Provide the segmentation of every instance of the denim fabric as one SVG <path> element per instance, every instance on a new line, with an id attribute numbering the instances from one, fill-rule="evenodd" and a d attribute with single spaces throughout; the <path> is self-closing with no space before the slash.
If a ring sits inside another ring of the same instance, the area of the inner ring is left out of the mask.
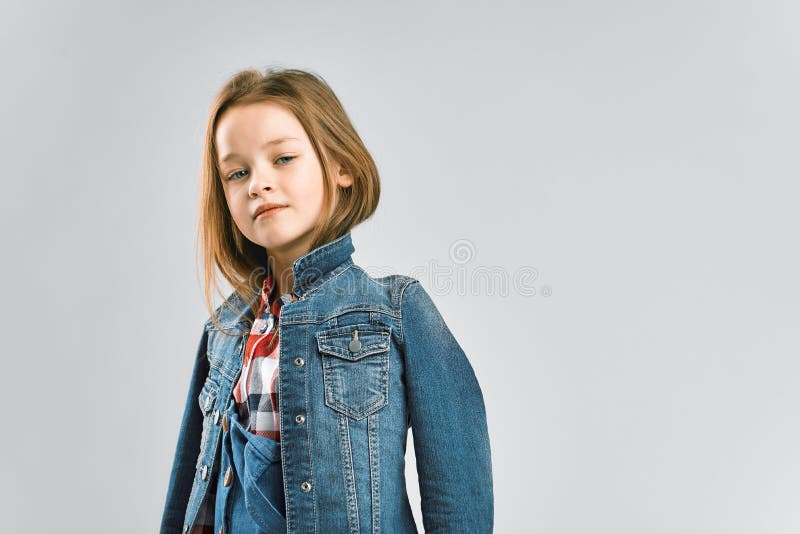
<path id="1" fill-rule="evenodd" d="M 274 453 L 280 452 L 285 503 L 285 527 L 287 533 L 417 533 L 405 486 L 405 457 L 408 428 L 412 429 L 420 489 L 423 526 L 426 532 L 492 533 L 494 516 L 492 467 L 484 398 L 470 362 L 428 294 L 416 278 L 396 274 L 373 278 L 352 261 L 353 246 L 349 232 L 339 238 L 313 250 L 294 262 L 294 293 L 299 299 L 283 306 L 279 320 L 281 336 L 278 385 L 281 441 Z M 234 293 L 216 311 L 221 329 L 207 321 L 200 338 L 181 425 L 161 525 L 161 533 L 189 532 L 208 486 L 224 476 L 223 434 L 218 420 L 229 405 L 231 391 L 238 378 L 251 315 L 246 302 Z M 263 481 L 255 485 L 267 492 L 270 483 Z"/>
<path id="2" fill-rule="evenodd" d="M 279 534 L 286 532 L 285 507 L 283 492 L 283 479 L 280 461 L 280 442 L 250 433 L 240 422 L 234 403 L 232 399 L 223 416 L 227 418 L 227 431 L 223 428 L 220 474 L 217 481 L 214 531 L 226 533 Z M 229 478 L 225 476 L 229 468 L 231 473 Z M 230 483 L 225 485 L 226 477 Z"/>

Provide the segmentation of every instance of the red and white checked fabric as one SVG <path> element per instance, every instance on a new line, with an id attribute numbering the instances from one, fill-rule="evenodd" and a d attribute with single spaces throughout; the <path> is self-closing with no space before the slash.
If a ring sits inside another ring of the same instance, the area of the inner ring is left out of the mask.
<path id="1" fill-rule="evenodd" d="M 278 398 L 278 385 L 279 339 L 277 327 L 282 305 L 297 299 L 292 293 L 287 293 L 276 299 L 273 275 L 268 273 L 262 285 L 260 307 L 246 342 L 241 374 L 233 392 L 240 421 L 249 432 L 280 442 Z M 192 534 L 213 534 L 215 500 L 216 496 L 215 487 L 211 484 L 199 509 Z"/>
<path id="2" fill-rule="evenodd" d="M 248 337 L 243 358 L 242 371 L 233 392 L 241 422 L 249 432 L 280 442 L 278 399 L 278 372 L 279 354 L 278 321 L 283 304 L 293 301 L 296 297 L 289 292 L 275 299 L 273 277 L 270 272 L 266 277 L 261 290 L 262 296 L 261 305 Z"/>

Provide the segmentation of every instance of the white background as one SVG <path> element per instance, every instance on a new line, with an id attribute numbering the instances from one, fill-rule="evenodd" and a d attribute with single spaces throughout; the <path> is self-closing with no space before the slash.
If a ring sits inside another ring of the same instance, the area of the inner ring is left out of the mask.
<path id="1" fill-rule="evenodd" d="M 375 274 L 412 273 L 423 281 L 473 364 L 486 400 L 493 458 L 496 532 L 565 534 L 790 533 L 800 532 L 800 412 L 798 141 L 800 121 L 800 11 L 796 2 L 761 1 L 439 2 L 3 2 L 0 19 L 3 280 L 2 332 L 3 532 L 157 532 L 196 343 L 206 316 L 195 261 L 197 185 L 206 114 L 216 91 L 237 69 L 288 66 L 314 70 L 333 87 L 377 162 L 384 187 L 377 215 L 354 231 L 355 261 Z M 457 279 L 474 280 L 482 268 L 509 278 L 536 269 L 532 297 L 516 286 L 457 288 Z M 438 289 L 427 269 L 433 264 L 451 269 L 454 286 Z M 419 497 L 409 440 L 408 487 L 419 522 Z M 468 261 L 450 255 L 467 241 Z"/>

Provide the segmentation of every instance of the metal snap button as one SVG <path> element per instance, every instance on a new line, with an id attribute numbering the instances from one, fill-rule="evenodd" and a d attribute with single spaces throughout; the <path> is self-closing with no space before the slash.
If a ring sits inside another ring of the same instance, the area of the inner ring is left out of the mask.
<path id="1" fill-rule="evenodd" d="M 232 476 L 233 478 L 231 467 L 229 466 L 226 471 L 225 475 L 224 482 L 223 482 L 226 487 L 230 485 L 232 481 Z"/>
<path id="2" fill-rule="evenodd" d="M 301 485 L 301 490 L 304 492 L 309 492 L 311 489 L 311 483 L 307 481 L 304 481 Z"/>
<path id="3" fill-rule="evenodd" d="M 361 351 L 361 343 L 359 339 L 358 338 L 358 331 L 357 328 L 354 332 L 354 335 L 353 340 L 351 340 L 348 346 L 349 350 L 354 353 L 359 351 L 360 349 Z"/>
<path id="4" fill-rule="evenodd" d="M 304 360 L 302 357 L 298 357 L 294 359 L 294 365 L 298 367 L 300 367 L 304 365 Z"/>
<path id="5" fill-rule="evenodd" d="M 295 421 L 297 424 L 301 424 L 304 423 L 305 419 L 305 417 L 301 414 L 300 414 L 296 416 Z"/>

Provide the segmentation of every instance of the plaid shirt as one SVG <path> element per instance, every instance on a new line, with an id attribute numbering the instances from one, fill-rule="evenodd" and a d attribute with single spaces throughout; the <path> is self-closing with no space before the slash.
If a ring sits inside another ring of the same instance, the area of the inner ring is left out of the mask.
<path id="1" fill-rule="evenodd" d="M 247 339 L 240 377 L 233 391 L 233 395 L 241 423 L 247 426 L 248 432 L 280 442 L 278 399 L 278 384 L 279 340 L 277 327 L 282 305 L 296 299 L 295 295 L 287 293 L 276 299 L 273 275 L 268 272 L 261 289 L 261 302 L 258 314 Z M 216 487 L 210 483 L 206 495 L 200 507 L 192 534 L 213 534 Z"/>

